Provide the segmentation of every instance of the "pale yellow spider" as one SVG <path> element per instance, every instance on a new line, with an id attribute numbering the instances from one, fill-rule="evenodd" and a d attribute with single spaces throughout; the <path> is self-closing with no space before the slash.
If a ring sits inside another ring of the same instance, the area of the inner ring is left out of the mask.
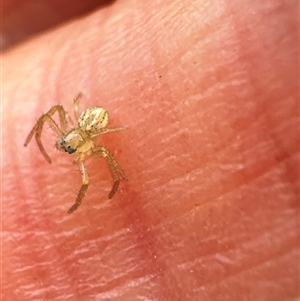
<path id="1" fill-rule="evenodd" d="M 96 146 L 95 143 L 98 135 L 110 132 L 125 130 L 128 127 L 107 127 L 108 121 L 108 114 L 107 110 L 101 107 L 92 107 L 82 112 L 79 117 L 78 110 L 78 104 L 82 95 L 80 92 L 74 100 L 74 116 L 78 121 L 76 126 L 62 105 L 55 105 L 45 114 L 40 117 L 26 139 L 24 146 L 28 145 L 35 133 L 36 141 L 41 152 L 47 161 L 51 164 L 51 160 L 44 148 L 41 141 L 41 136 L 44 123 L 48 122 L 53 131 L 56 133 L 59 139 L 56 143 L 56 147 L 60 150 L 64 151 L 74 156 L 74 163 L 79 163 L 82 176 L 82 184 L 74 204 L 68 211 L 69 214 L 76 210 L 81 203 L 85 193 L 88 188 L 89 182 L 87 170 L 85 164 L 85 159 L 90 156 L 95 157 L 103 157 L 106 161 L 113 179 L 113 185 L 108 197 L 112 198 L 116 192 L 121 180 L 128 180 L 126 175 L 108 149 L 104 146 Z M 56 112 L 58 112 L 60 123 L 60 128 L 51 116 Z M 74 126 L 70 129 L 67 123 L 69 122 Z"/>

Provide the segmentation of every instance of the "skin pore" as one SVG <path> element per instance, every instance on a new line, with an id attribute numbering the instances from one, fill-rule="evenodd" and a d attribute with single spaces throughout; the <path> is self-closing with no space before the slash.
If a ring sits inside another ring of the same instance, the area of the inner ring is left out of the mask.
<path id="1" fill-rule="evenodd" d="M 298 295 L 298 125 L 298 49 L 297 2 L 288 0 L 246 1 L 164 1 L 160 2 L 123 0 L 114 2 L 41 33 L 7 50 L 2 59 L 2 293 L 5 300 L 156 300 L 160 301 L 205 300 L 295 300 Z M 60 104 L 72 114 L 73 98 L 80 92 L 84 93 L 79 110 L 102 105 L 110 114 L 109 126 L 129 126 L 127 131 L 104 134 L 97 142 L 111 151 L 130 180 L 120 183 L 119 190 L 111 200 L 107 198 L 112 182 L 105 160 L 98 158 L 87 161 L 90 185 L 81 206 L 69 216 L 66 212 L 73 203 L 81 183 L 81 175 L 71 156 L 55 149 L 56 135 L 46 126 L 42 136 L 43 143 L 52 160 L 49 165 L 33 140 L 27 148 L 22 147 L 26 137 L 38 118 L 55 104 Z"/>

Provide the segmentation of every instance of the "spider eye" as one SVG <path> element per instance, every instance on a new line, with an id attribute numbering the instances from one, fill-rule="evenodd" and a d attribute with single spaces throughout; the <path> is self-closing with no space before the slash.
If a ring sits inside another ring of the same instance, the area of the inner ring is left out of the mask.
<path id="1" fill-rule="evenodd" d="M 69 153 L 70 154 L 74 153 L 76 150 L 77 149 L 72 148 L 69 144 L 69 147 L 68 145 L 66 149 L 65 147 L 65 151 Z"/>
<path id="2" fill-rule="evenodd" d="M 59 148 L 64 151 L 70 154 L 74 153 L 74 151 L 75 153 L 77 149 L 75 146 L 75 148 L 70 145 L 66 144 L 68 143 L 63 136 L 59 142 L 60 147 Z"/>

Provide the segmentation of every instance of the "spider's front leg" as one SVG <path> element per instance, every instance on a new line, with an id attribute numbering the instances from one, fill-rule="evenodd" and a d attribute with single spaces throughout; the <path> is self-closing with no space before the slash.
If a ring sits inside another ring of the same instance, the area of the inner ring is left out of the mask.
<path id="1" fill-rule="evenodd" d="M 110 171 L 112 177 L 114 182 L 113 181 L 113 186 L 108 196 L 110 198 L 112 198 L 116 192 L 119 186 L 119 184 L 121 180 L 125 180 L 127 181 L 128 179 L 126 175 L 122 169 L 108 149 L 106 147 L 102 146 L 103 147 L 96 147 L 93 151 L 93 156 L 99 156 L 104 158 L 105 159 Z"/>
<path id="2" fill-rule="evenodd" d="M 68 213 L 72 213 L 74 211 L 79 207 L 88 188 L 89 182 L 88 173 L 83 161 L 81 161 L 80 164 L 80 168 L 82 176 L 82 185 L 80 189 L 74 204 L 73 205 L 68 211 Z"/>
<path id="3" fill-rule="evenodd" d="M 76 121 L 78 121 L 79 117 L 79 106 L 78 108 L 80 100 L 82 97 L 83 96 L 81 92 L 79 92 L 77 96 L 74 99 L 74 116 Z"/>
<path id="4" fill-rule="evenodd" d="M 24 144 L 25 148 L 28 145 L 32 138 L 35 133 L 36 142 L 41 152 L 45 158 L 51 164 L 51 160 L 44 148 L 41 141 L 41 136 L 43 128 L 44 122 L 48 122 L 53 131 L 59 136 L 61 136 L 64 131 L 65 133 L 65 131 L 67 127 L 67 121 L 66 117 L 67 113 L 61 105 L 56 105 L 51 108 L 48 112 L 44 114 L 38 119 L 36 124 L 32 129 L 27 138 Z M 58 112 L 61 126 L 61 130 L 56 123 L 52 118 L 52 115 L 56 112 Z"/>

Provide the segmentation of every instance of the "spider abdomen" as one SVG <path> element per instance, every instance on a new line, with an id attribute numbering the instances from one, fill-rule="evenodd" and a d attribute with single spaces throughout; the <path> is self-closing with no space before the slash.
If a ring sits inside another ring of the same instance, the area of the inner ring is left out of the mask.
<path id="1" fill-rule="evenodd" d="M 102 129 L 105 128 L 108 122 L 108 114 L 107 110 L 101 107 L 92 107 L 82 112 L 78 120 L 78 124 L 81 130 L 85 131 L 83 132 L 88 132 L 92 134 L 97 134 L 95 133 L 101 132 Z"/>

